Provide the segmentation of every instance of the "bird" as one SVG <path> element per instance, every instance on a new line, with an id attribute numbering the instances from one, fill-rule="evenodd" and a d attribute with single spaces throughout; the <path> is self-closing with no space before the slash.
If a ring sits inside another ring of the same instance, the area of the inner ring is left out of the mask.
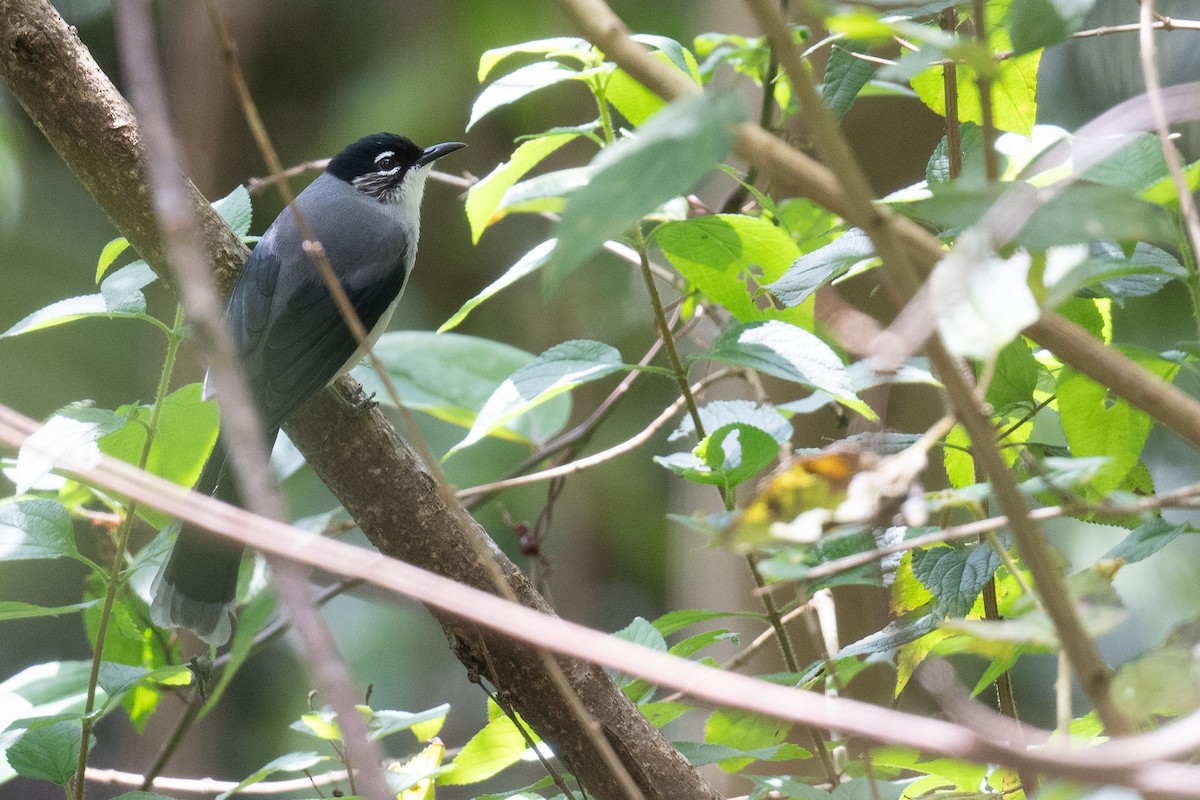
<path id="1" fill-rule="evenodd" d="M 294 206 L 323 249 L 334 272 L 374 344 L 387 327 L 414 266 L 420 232 L 420 207 L 427 178 L 435 161 L 467 145 L 456 141 L 421 148 L 405 136 L 380 132 L 362 138 L 335 154 L 321 174 L 295 198 Z M 352 334 L 309 251 L 291 204 L 267 228 L 245 264 L 228 299 L 225 318 L 270 445 L 286 418 L 312 395 L 355 365 L 367 351 Z M 235 596 L 243 545 L 184 524 L 151 585 L 151 619 L 160 628 L 186 628 L 212 647 L 223 645 L 232 634 Z M 237 489 L 220 435 L 193 490 L 237 504 Z M 214 395 L 206 373 L 203 394 L 206 400 Z"/>

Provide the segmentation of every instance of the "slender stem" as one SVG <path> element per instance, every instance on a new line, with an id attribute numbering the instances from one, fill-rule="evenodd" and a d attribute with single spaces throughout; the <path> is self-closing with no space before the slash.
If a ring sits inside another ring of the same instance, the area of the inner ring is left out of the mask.
<path id="1" fill-rule="evenodd" d="M 89 753 L 89 742 L 95 720 L 92 716 L 95 706 L 96 693 L 108 627 L 117 593 L 121 583 L 120 574 L 124 565 L 129 536 L 138 506 L 138 500 L 131 499 L 117 532 L 117 539 L 102 610 L 98 625 L 82 724 L 82 732 L 76 776 L 75 800 L 84 800 L 86 784 L 85 777 Z M 182 340 L 183 306 L 177 304 L 173 328 L 168 336 L 166 351 L 149 423 L 145 430 L 145 438 L 138 463 L 139 469 L 145 470 L 156 434 L 161 412 L 169 387 L 179 345 Z"/>
<path id="2" fill-rule="evenodd" d="M 651 270 L 647 252 L 647 243 L 640 229 L 636 229 L 634 236 L 635 246 L 640 258 L 642 274 L 651 302 L 655 319 L 675 377 L 694 424 L 697 437 L 703 439 L 705 434 L 694 396 L 688 383 L 687 372 L 683 366 L 676 347 Z"/>
<path id="3" fill-rule="evenodd" d="M 977 84 L 980 102 L 985 173 L 988 182 L 995 182 L 999 177 L 999 157 L 995 147 L 997 133 L 994 120 L 994 109 L 992 97 L 992 78 L 978 71 L 977 76 Z M 973 0 L 972 13 L 976 39 L 987 47 L 987 33 L 986 4 L 985 0 Z"/>

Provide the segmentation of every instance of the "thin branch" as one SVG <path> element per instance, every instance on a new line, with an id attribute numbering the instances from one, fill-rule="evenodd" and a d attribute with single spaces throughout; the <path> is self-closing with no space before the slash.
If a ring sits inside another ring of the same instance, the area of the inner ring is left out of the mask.
<path id="1" fill-rule="evenodd" d="M 805 724 L 839 730 L 874 741 L 901 744 L 952 757 L 1031 768 L 1056 776 L 1131 786 L 1142 791 L 1182 797 L 1200 798 L 1200 768 L 1161 761 L 1200 749 L 1200 714 L 1163 728 L 1155 738 L 1154 751 L 1139 746 L 1150 736 L 1120 738 L 1083 751 L 1052 747 L 1029 753 L 988 739 L 960 726 L 851 700 L 801 692 L 655 651 L 517 604 L 371 551 L 311 534 L 197 494 L 104 455 L 94 467 L 65 470 L 77 478 L 139 500 L 170 515 L 275 555 L 341 574 L 358 576 L 370 583 L 543 648 L 610 667 L 711 702 Z M 19 449 L 39 426 L 0 404 L 0 442 Z"/>
<path id="2" fill-rule="evenodd" d="M 689 396 L 682 395 L 636 435 L 603 451 L 548 469 L 460 490 L 455 494 L 459 499 L 488 494 L 519 486 L 547 481 L 568 476 L 601 464 L 633 450 L 649 441 L 654 434 L 674 418 L 687 404 Z M 698 393 L 709 385 L 729 377 L 733 370 L 718 370 L 688 388 L 690 393 Z"/>
<path id="3" fill-rule="evenodd" d="M 1139 37 L 1141 66 L 1154 125 L 1168 169 L 1176 190 L 1183 222 L 1192 249 L 1193 263 L 1200 265 L 1200 222 L 1193 193 L 1189 186 L 1180 161 L 1177 149 L 1172 141 L 1162 96 L 1162 87 L 1157 62 L 1157 53 L 1154 34 L 1154 0 L 1140 0 L 1139 24 L 1140 28 Z"/>

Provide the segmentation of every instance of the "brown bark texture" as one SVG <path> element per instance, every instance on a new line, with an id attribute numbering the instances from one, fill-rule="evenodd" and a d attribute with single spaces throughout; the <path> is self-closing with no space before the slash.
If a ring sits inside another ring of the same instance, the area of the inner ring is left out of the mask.
<path id="1" fill-rule="evenodd" d="M 343 377 L 333 391 L 325 389 L 301 408 L 284 427 L 307 459 L 380 551 L 469 585 L 494 591 L 493 575 L 502 574 L 519 601 L 540 611 L 550 609 L 517 568 L 463 510 L 448 506 L 431 473 L 379 412 L 355 413 L 336 395 L 350 393 L 353 383 Z M 148 187 L 144 148 L 133 111 L 70 27 L 45 0 L 0 0 L 0 74 L 36 125 L 132 246 L 165 280 L 170 277 Z M 596 798 L 626 798 L 618 778 L 597 751 L 595 736 L 603 735 L 647 800 L 719 798 L 718 794 L 619 691 L 601 668 L 574 659 L 557 659 L 590 720 L 581 724 L 546 671 L 543 654 L 538 649 L 442 614 L 438 616 L 453 649 L 468 670 L 495 684 L 501 701 L 519 713 L 540 736 L 552 744 L 560 760 Z M 216 278 L 227 293 L 249 252 L 196 189 L 188 186 Z"/>

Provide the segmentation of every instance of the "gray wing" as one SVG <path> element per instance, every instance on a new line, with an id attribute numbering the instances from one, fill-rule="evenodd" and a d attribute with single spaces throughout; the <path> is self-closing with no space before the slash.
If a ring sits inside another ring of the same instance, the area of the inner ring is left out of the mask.
<path id="1" fill-rule="evenodd" d="M 356 340 L 343 319 L 316 266 L 302 249 L 290 211 L 285 210 L 264 236 L 245 265 L 228 303 L 226 318 L 268 431 L 276 429 L 296 407 L 334 378 L 357 348 Z M 367 330 L 372 330 L 402 290 L 412 260 L 405 235 L 377 203 L 329 175 L 323 175 L 299 197 L 301 211 L 321 241 L 349 299 Z M 327 196 L 342 187 L 349 193 L 345 198 Z M 314 204 L 312 190 L 324 190 L 327 194 Z M 341 186 L 318 186 L 327 177 Z"/>

